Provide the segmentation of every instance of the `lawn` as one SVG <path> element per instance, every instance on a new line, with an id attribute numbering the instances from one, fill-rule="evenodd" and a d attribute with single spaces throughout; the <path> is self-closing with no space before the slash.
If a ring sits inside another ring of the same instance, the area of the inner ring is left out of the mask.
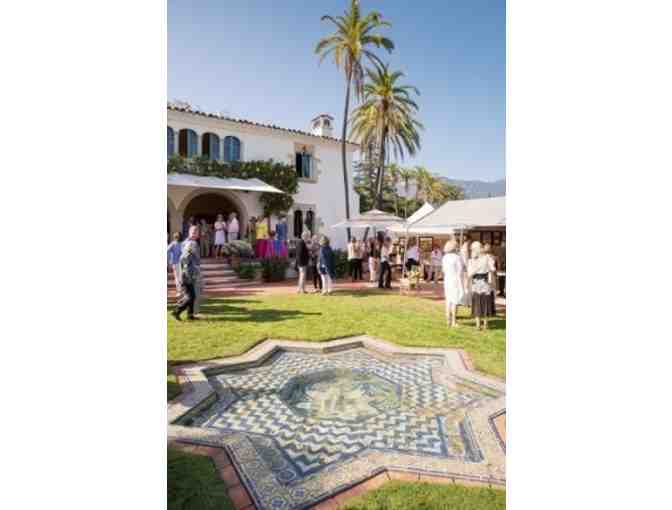
<path id="1" fill-rule="evenodd" d="M 506 491 L 485 488 L 467 487 L 456 485 L 436 485 L 425 483 L 413 483 L 392 481 L 385 484 L 381 488 L 354 499 L 344 507 L 344 510 L 407 510 L 411 508 L 417 510 L 504 510 L 506 505 Z"/>
<path id="2" fill-rule="evenodd" d="M 337 291 L 332 296 L 287 294 L 283 295 L 257 295 L 206 300 L 201 307 L 202 320 L 191 322 L 178 322 L 168 315 L 168 358 L 171 363 L 209 359 L 240 354 L 266 338 L 292 339 L 317 342 L 351 335 L 368 334 L 404 346 L 454 347 L 465 349 L 471 356 L 478 370 L 503 378 L 505 377 L 505 317 L 491 319 L 489 331 L 477 331 L 466 310 L 461 308 L 458 329 L 446 328 L 443 303 L 384 291 L 362 291 Z"/>
<path id="3" fill-rule="evenodd" d="M 228 496 L 224 482 L 220 478 L 210 457 L 191 454 L 168 448 L 167 484 L 168 498 L 167 510 L 233 510 L 234 506 Z"/>

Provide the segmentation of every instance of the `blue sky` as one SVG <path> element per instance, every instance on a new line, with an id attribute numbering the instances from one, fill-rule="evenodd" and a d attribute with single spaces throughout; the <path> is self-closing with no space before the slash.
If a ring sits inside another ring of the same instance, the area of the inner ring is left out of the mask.
<path id="1" fill-rule="evenodd" d="M 331 31 L 330 23 L 319 21 L 322 14 L 341 15 L 349 0 L 237 0 L 188 2 L 168 0 L 168 98 L 185 100 L 207 111 L 223 111 L 232 116 L 293 128 L 307 130 L 311 118 L 324 111 L 335 116 L 339 134 L 343 114 L 345 81 L 332 62 L 325 60 L 320 66 L 313 48 L 319 39 Z M 451 178 L 493 180 L 505 177 L 504 146 L 506 99 L 505 0 L 419 0 L 412 2 L 397 0 L 361 0 L 363 11 L 378 10 L 393 26 L 385 31 L 397 47 L 390 56 L 380 52 L 393 68 L 405 71 L 407 82 L 420 88 L 420 119 L 426 127 L 422 135 L 422 149 L 415 158 L 404 160 L 403 165 L 424 165 L 434 172 Z"/>

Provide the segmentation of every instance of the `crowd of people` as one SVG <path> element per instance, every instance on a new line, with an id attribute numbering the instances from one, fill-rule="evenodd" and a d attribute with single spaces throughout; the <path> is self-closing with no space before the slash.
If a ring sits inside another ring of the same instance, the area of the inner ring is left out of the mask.
<path id="1" fill-rule="evenodd" d="M 296 268 L 299 274 L 297 292 L 302 294 L 307 292 L 306 285 L 307 280 L 312 279 L 313 287 L 313 292 L 325 295 L 330 295 L 333 290 L 333 284 L 336 278 L 336 272 L 335 255 L 330 245 L 330 241 L 328 237 L 323 235 L 319 237 L 316 235 L 311 236 L 310 232 L 305 230 L 297 244 L 296 251 Z"/>
<path id="2" fill-rule="evenodd" d="M 205 258 L 211 257 L 220 258 L 223 256 L 222 251 L 223 246 L 228 242 L 240 239 L 240 226 L 236 212 L 231 212 L 226 221 L 223 213 L 218 214 L 214 223 L 210 224 L 203 218 L 198 221 L 193 215 L 184 222 L 182 230 L 182 238 L 185 239 L 189 237 L 189 232 L 192 227 L 198 227 L 200 237 L 198 241 L 198 248 L 199 256 Z M 174 233 L 173 240 L 177 234 L 179 241 L 179 233 Z"/>
<path id="3" fill-rule="evenodd" d="M 494 255 L 490 244 L 482 244 L 477 241 L 471 242 L 469 238 L 465 239 L 458 252 L 458 242 L 455 236 L 450 235 L 445 245 L 441 266 L 443 277 L 447 324 L 451 327 L 457 326 L 456 316 L 458 305 L 470 306 L 471 314 L 476 320 L 476 329 L 487 329 L 489 318 L 496 315 L 495 295 L 499 287 L 500 295 L 505 295 L 505 282 L 504 277 L 498 277 L 498 269 L 505 270 L 505 245 L 501 246 L 499 256 Z"/>
<path id="4" fill-rule="evenodd" d="M 495 294 L 505 296 L 505 245 L 500 246 L 495 254 L 490 244 L 470 240 L 468 235 L 460 245 L 456 236 L 450 234 L 442 250 L 434 243 L 425 268 L 427 279 L 437 283 L 443 277 L 447 324 L 451 327 L 457 326 L 457 306 L 470 306 L 477 329 L 487 329 L 489 318 L 495 316 Z M 189 321 L 195 319 L 201 289 L 200 260 L 213 254 L 217 258 L 222 257 L 221 248 L 226 242 L 240 239 L 240 226 L 234 212 L 226 222 L 220 213 L 212 228 L 202 219 L 199 224 L 191 217 L 184 242 L 179 232 L 174 233 L 167 249 L 168 263 L 172 269 L 179 300 L 172 313 L 177 320 L 181 320 L 181 314 L 186 310 Z M 330 296 L 336 277 L 336 258 L 328 237 L 313 235 L 306 229 L 296 245 L 296 269 L 298 273 L 297 293 L 307 293 L 307 283 L 312 280 L 313 292 Z M 369 280 L 381 289 L 391 289 L 392 258 L 394 249 L 391 239 L 380 233 L 366 242 L 353 237 L 347 244 L 348 273 L 353 282 L 362 281 L 364 261 L 368 262 Z M 263 226 L 267 228 L 267 222 L 252 218 L 245 235 L 259 246 L 259 240 L 286 243 L 286 223 L 281 220 L 272 234 L 266 237 Z M 406 251 L 405 270 L 412 271 L 420 266 L 421 254 L 415 239 L 410 239 Z"/>

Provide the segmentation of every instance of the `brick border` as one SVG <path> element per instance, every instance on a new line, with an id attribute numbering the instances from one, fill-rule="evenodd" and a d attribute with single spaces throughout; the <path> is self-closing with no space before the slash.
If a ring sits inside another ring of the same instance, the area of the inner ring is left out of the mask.
<path id="1" fill-rule="evenodd" d="M 311 507 L 315 510 L 334 510 L 346 505 L 352 499 L 363 495 L 379 488 L 389 481 L 421 482 L 445 485 L 451 485 L 455 484 L 474 487 L 505 489 L 501 485 L 488 482 L 457 477 L 448 477 L 415 473 L 384 468 L 375 475 L 357 483 L 322 500 Z M 228 494 L 236 510 L 260 510 L 253 502 L 251 495 L 249 494 L 228 454 L 224 448 L 207 446 L 183 441 L 170 441 L 167 446 L 186 453 L 210 457 L 220 478 L 226 486 Z"/>
<path id="2" fill-rule="evenodd" d="M 237 471 L 228 454 L 224 448 L 215 447 L 200 445 L 183 441 L 168 441 L 168 447 L 173 448 L 186 453 L 210 457 L 214 464 L 217 472 L 220 478 L 224 483 L 227 489 L 227 493 L 233 504 L 236 510 L 258 510 L 256 506 L 252 503 L 252 498 L 243 484 Z"/>

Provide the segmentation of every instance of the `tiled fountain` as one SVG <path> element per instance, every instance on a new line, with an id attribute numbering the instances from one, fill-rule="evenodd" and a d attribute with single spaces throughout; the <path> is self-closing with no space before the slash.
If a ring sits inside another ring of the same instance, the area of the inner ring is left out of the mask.
<path id="1" fill-rule="evenodd" d="M 242 356 L 190 366 L 184 371 L 193 389 L 169 408 L 169 437 L 226 448 L 240 477 L 258 508 L 287 509 L 308 508 L 317 502 L 384 470 L 405 471 L 461 480 L 486 482 L 492 485 L 505 485 L 504 445 L 491 421 L 505 409 L 503 383 L 468 370 L 462 351 L 447 349 L 417 349 L 403 348 L 365 336 L 318 344 L 268 340 Z"/>

